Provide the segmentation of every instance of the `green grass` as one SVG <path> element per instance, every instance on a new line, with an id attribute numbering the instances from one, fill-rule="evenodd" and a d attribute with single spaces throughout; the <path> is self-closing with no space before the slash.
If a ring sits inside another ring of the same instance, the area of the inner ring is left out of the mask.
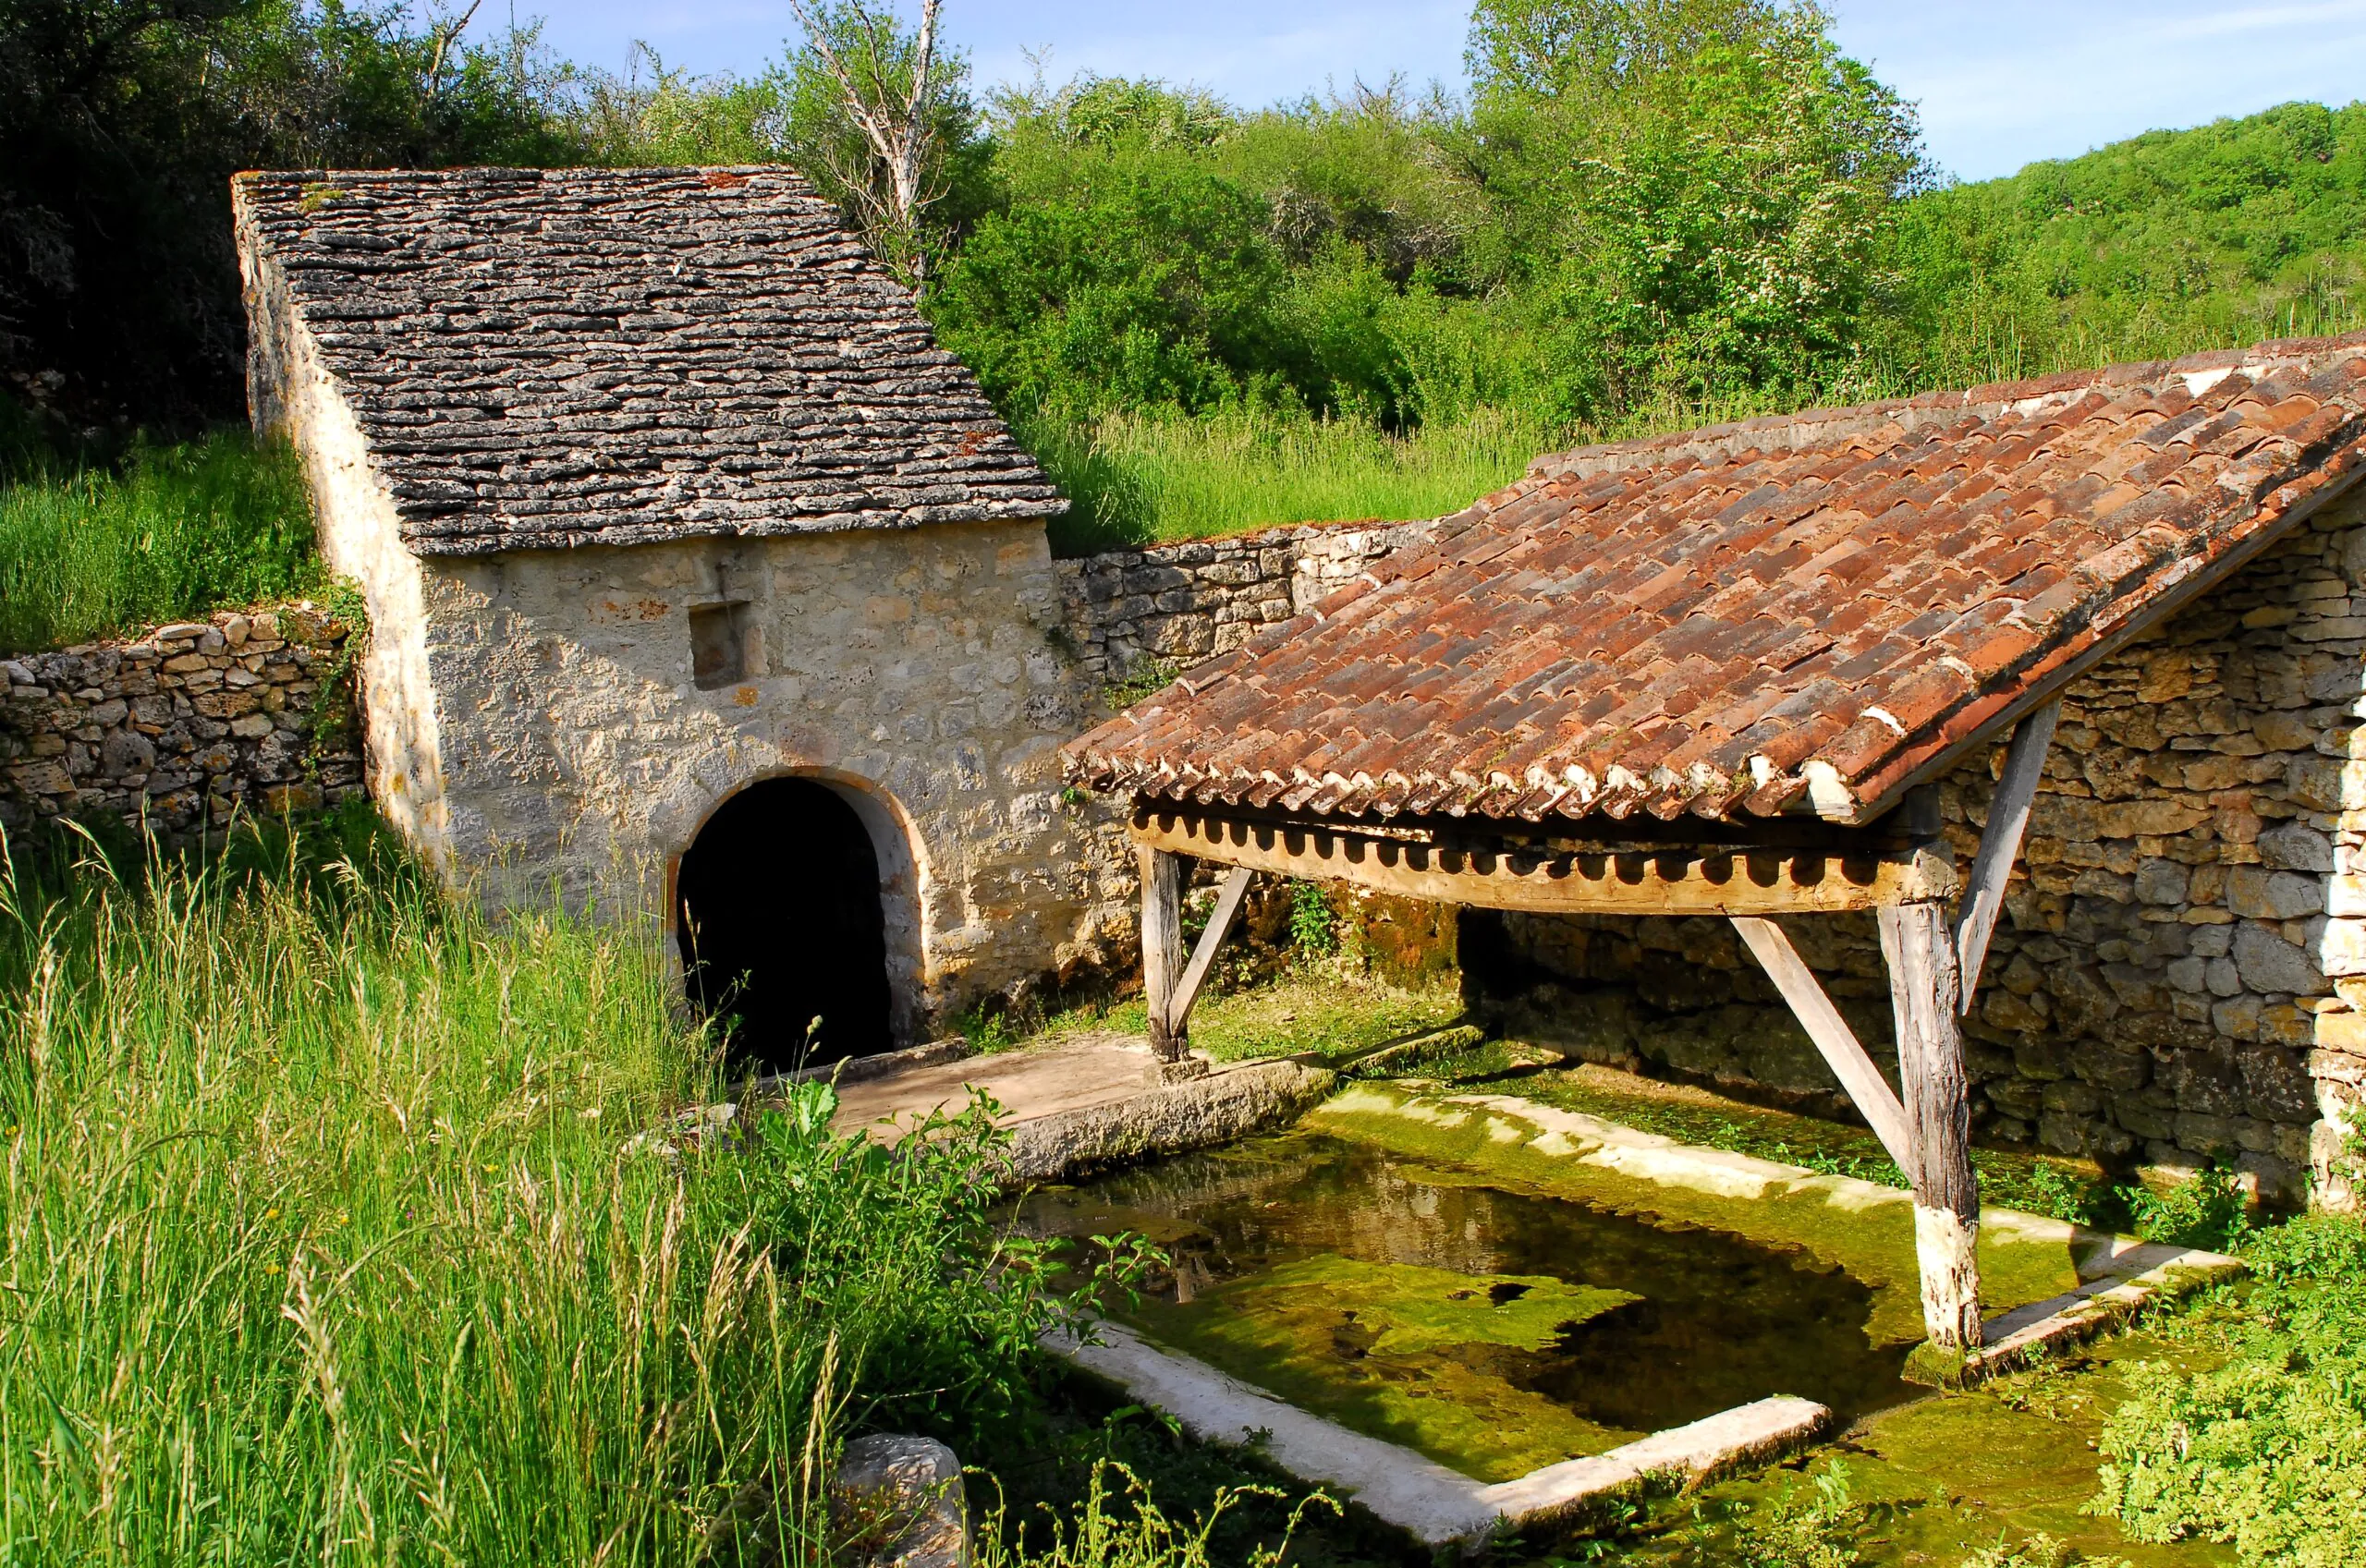
<path id="1" fill-rule="evenodd" d="M 1218 1062 L 1311 1051 L 1328 1059 L 1343 1058 L 1447 1026 L 1462 1012 L 1458 994 L 1450 989 L 1408 991 L 1354 973 L 1342 965 L 1302 963 L 1274 982 L 1239 990 L 1201 994 L 1189 1017 L 1190 1044 Z M 1139 999 L 1080 1006 L 1052 1018 L 1028 1039 L 1004 1038 L 996 1045 L 1051 1043 L 1080 1034 L 1106 1030 L 1140 1035 L 1147 1027 L 1144 1003 Z"/>
<path id="2" fill-rule="evenodd" d="M 995 1135 L 977 1112 L 896 1152 L 827 1132 L 832 1098 L 821 1085 L 737 1135 L 683 1147 L 673 1112 L 724 1092 L 702 1039 L 683 1027 L 647 927 L 527 912 L 496 927 L 445 901 L 360 812 L 318 827 L 245 838 L 212 861 L 70 867 L 28 853 L 0 886 L 0 1562 L 145 1563 L 652 1563 L 820 1559 L 814 1486 L 836 1434 L 872 1424 L 943 1432 L 978 1453 L 1029 1408 L 1034 1335 L 1076 1303 L 1048 1295 L 1039 1250 L 1003 1235 L 985 1173 Z"/>
<path id="3" fill-rule="evenodd" d="M 259 444 L 242 432 L 226 430 L 183 445 L 138 447 L 120 466 L 68 472 L 37 468 L 0 483 L 0 653 L 74 645 L 148 625 L 307 592 L 322 582 L 311 507 L 298 458 L 283 444 Z"/>
<path id="4" fill-rule="evenodd" d="M 1243 411 L 1192 417 L 1112 413 L 1088 424 L 1048 419 L 1022 422 L 1016 433 L 1071 497 L 1073 510 L 1051 525 L 1054 553 L 1071 556 L 1171 540 L 1223 536 L 1271 526 L 1313 521 L 1420 519 L 1451 513 L 1519 477 L 1530 459 L 1557 444 L 1555 432 L 1494 414 L 1395 437 L 1366 419 L 1328 420 Z"/>

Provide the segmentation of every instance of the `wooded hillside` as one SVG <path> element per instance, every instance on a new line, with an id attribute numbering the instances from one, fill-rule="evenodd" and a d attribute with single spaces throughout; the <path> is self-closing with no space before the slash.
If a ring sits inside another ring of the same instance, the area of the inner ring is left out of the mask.
<path id="1" fill-rule="evenodd" d="M 1834 44 L 1820 9 L 1768 0 L 1481 0 L 1470 18 L 1466 92 L 1396 83 L 1251 110 L 1167 82 L 1094 78 L 982 86 L 943 53 L 916 99 L 932 134 L 915 225 L 874 237 L 917 284 L 941 333 L 1082 503 L 1066 546 L 1290 519 L 1227 511 L 1209 499 L 1248 492 L 1297 517 L 1443 508 L 1552 444 L 1823 401 L 1853 399 L 2352 326 L 2366 199 L 2366 106 L 2284 105 L 2246 119 L 2147 136 L 1982 185 L 1955 185 L 1925 157 L 1913 108 Z M 846 108 L 847 84 L 811 46 L 737 78 L 689 79 L 643 52 L 621 76 L 558 61 L 528 30 L 485 38 L 339 0 L 0 0 L 0 388 L 58 429 L 189 429 L 241 413 L 241 331 L 224 182 L 238 165 L 792 162 L 876 231 L 878 166 Z M 843 0 L 816 13 L 824 38 L 879 92 L 909 93 L 914 37 L 876 0 Z"/>

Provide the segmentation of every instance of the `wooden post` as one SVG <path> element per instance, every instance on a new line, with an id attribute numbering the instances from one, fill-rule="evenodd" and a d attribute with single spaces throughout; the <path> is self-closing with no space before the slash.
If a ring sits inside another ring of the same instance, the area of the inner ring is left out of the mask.
<path id="1" fill-rule="evenodd" d="M 1976 1250 L 1980 1209 L 1977 1182 L 1970 1161 L 1969 1092 L 1957 1011 L 1959 982 L 1957 947 L 1945 913 L 1935 901 L 1884 906 L 1876 915 L 1891 980 L 1903 1103 L 1916 1158 L 1907 1173 L 1914 1186 L 1917 1253 L 1927 1335 L 1933 1350 L 1960 1355 L 1982 1345 Z"/>
<path id="2" fill-rule="evenodd" d="M 1168 1015 L 1170 1033 L 1179 1039 L 1187 1039 L 1189 1015 L 1255 873 L 1247 868 L 1235 868 L 1228 874 L 1188 966 L 1169 999 Z"/>
<path id="3" fill-rule="evenodd" d="M 1163 1064 L 1183 1059 L 1186 1042 L 1172 1005 L 1186 965 L 1181 910 L 1187 863 L 1180 855 L 1144 846 L 1137 848 L 1142 902 L 1140 928 L 1149 1035 L 1154 1056 Z"/>
<path id="4" fill-rule="evenodd" d="M 1953 936 L 1957 945 L 1959 983 L 1958 1012 L 1970 1013 L 1993 931 L 2043 774 L 2046 753 L 2058 723 L 2061 704 L 2056 699 L 2035 711 L 2016 726 L 2001 775 L 1991 798 L 1989 812 L 1974 865 L 1962 895 Z"/>
<path id="5" fill-rule="evenodd" d="M 1902 1172 L 1911 1175 L 1914 1146 L 1905 1112 L 1885 1080 L 1779 926 L 1767 919 L 1735 916 L 1730 922 L 1771 978 L 1854 1104 Z"/>

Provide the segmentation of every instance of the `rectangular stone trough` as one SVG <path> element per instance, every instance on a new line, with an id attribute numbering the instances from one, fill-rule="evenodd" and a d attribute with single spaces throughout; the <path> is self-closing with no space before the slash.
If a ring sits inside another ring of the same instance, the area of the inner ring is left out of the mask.
<path id="1" fill-rule="evenodd" d="M 1653 1490 L 1687 1488 L 1795 1453 L 1825 1437 L 1837 1423 L 1830 1407 L 1781 1393 L 1490 1484 L 1407 1447 L 1348 1428 L 1119 1324 L 1103 1324 L 1089 1343 L 1062 1336 L 1051 1347 L 1209 1441 L 1251 1443 L 1296 1477 L 1342 1491 L 1377 1517 L 1433 1545 L 1477 1542 L 1506 1525 L 1581 1525 L 1606 1503 Z M 1874 1282 L 1889 1268 L 1887 1319 L 1875 1342 L 1905 1345 L 1920 1324 L 1912 1288 L 1909 1197 L 1886 1186 L 1685 1144 L 1593 1117 L 1502 1096 L 1433 1096 L 1363 1084 L 1330 1099 L 1300 1125 L 1391 1148 L 1400 1155 L 1496 1169 L 1515 1187 L 1622 1209 L 1651 1209 L 1679 1223 L 1750 1234 Z M 1986 1347 L 1955 1370 L 1967 1382 L 1992 1375 L 2124 1321 L 2149 1302 L 2241 1270 L 2233 1258 L 2103 1234 L 2052 1219 L 1992 1209 L 1983 1212 L 1983 1252 L 1997 1270 Z"/>

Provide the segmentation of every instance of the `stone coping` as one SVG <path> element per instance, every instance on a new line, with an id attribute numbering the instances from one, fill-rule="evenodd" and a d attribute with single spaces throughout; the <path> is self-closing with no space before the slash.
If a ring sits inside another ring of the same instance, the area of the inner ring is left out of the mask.
<path id="1" fill-rule="evenodd" d="M 2004 1313 L 1983 1323 L 1986 1344 L 1965 1359 L 1954 1381 L 1965 1386 L 2002 1375 L 2126 1323 L 2149 1306 L 2177 1298 L 2206 1285 L 2241 1277 L 2249 1269 L 2239 1258 L 2199 1249 L 2134 1242 L 2115 1256 L 2115 1270 L 2086 1281 L 2071 1292 Z"/>
<path id="2" fill-rule="evenodd" d="M 1482 1484 L 1411 1450 L 1360 1433 L 1306 1411 L 1190 1356 L 1159 1346 L 1123 1326 L 1103 1323 L 1089 1341 L 1064 1333 L 1046 1339 L 1046 1348 L 1172 1416 L 1200 1440 L 1250 1445 L 1301 1480 L 1336 1488 L 1377 1517 L 1432 1546 L 1482 1544 L 1500 1526 L 1557 1522 L 1583 1516 L 1595 1505 L 1662 1487 L 1691 1486 L 1794 1453 L 1816 1440 L 1829 1427 L 1833 1413 L 1820 1404 L 1787 1396 L 1761 1400 L 1592 1455 L 1549 1465 L 1508 1482 Z"/>

